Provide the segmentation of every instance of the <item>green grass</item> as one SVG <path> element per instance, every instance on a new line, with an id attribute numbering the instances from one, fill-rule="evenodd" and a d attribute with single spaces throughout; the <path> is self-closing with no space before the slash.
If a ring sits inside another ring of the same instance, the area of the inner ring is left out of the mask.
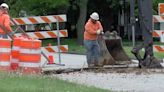
<path id="1" fill-rule="evenodd" d="M 76 39 L 70 39 L 62 38 L 61 40 L 61 44 L 64 45 L 68 44 L 69 48 L 69 52 L 74 52 L 78 53 L 85 54 L 86 50 L 85 50 L 84 46 L 78 44 Z M 128 55 L 130 58 L 135 58 L 133 54 L 131 53 L 132 47 L 132 42 L 127 40 L 123 40 L 123 47 L 125 51 Z M 48 40 L 43 40 L 43 46 L 49 45 L 47 44 L 50 43 L 53 45 L 57 45 L 57 40 L 55 39 L 46 39 Z M 154 52 L 155 57 L 159 58 L 163 58 L 164 57 L 164 53 L 156 52 Z M 164 44 L 160 43 L 159 41 L 155 41 L 154 44 L 155 45 L 164 45 Z M 140 44 L 143 42 L 139 41 L 136 41 L 136 44 Z M 143 54 L 143 51 L 139 52 L 142 54 Z"/>
<path id="2" fill-rule="evenodd" d="M 124 46 L 124 49 L 127 54 L 130 58 L 135 58 L 135 56 L 131 53 L 132 47 L 128 46 Z M 164 53 L 158 52 L 154 52 L 154 56 L 157 58 L 161 59 L 164 58 Z M 140 52 L 142 56 L 144 55 L 144 51 L 141 50 Z"/>
<path id="3" fill-rule="evenodd" d="M 25 76 L 21 75 L 14 74 L 0 73 L 0 92 L 110 92 L 107 90 L 105 90 L 93 87 L 88 87 L 83 85 L 79 85 L 74 83 L 71 83 L 66 81 L 60 80 L 56 78 L 48 76 L 38 75 Z"/>

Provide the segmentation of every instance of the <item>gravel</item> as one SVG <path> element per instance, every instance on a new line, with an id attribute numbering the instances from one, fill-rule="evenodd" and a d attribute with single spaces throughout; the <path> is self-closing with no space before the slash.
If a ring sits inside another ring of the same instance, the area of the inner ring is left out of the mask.
<path id="1" fill-rule="evenodd" d="M 164 74 L 162 73 L 141 73 L 133 72 L 125 73 L 109 72 L 105 73 L 101 72 L 96 73 L 94 72 L 90 72 L 85 71 L 81 72 L 66 73 L 60 74 L 54 74 L 53 76 L 57 77 L 63 80 L 68 80 L 68 81 L 80 84 L 83 84 L 89 86 L 93 86 L 104 89 L 108 89 L 113 91 L 124 92 L 163 92 L 164 90 Z"/>

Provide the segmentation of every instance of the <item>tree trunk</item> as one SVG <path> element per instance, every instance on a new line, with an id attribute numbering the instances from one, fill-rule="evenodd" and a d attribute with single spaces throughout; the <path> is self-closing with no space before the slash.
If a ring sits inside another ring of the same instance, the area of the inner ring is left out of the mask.
<path id="1" fill-rule="evenodd" d="M 78 21 L 76 26 L 77 28 L 77 35 L 78 43 L 82 45 L 83 43 L 83 35 L 85 22 L 87 14 L 87 6 L 88 0 L 80 0 L 79 6 L 80 8 L 80 12 Z"/>

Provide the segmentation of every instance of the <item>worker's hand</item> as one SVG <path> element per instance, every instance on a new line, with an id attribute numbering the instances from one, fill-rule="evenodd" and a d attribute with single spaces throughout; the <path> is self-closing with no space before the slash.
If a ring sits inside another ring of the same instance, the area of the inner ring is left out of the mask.
<path id="1" fill-rule="evenodd" d="M 104 33 L 105 32 L 101 31 L 100 35 L 103 35 Z"/>
<path id="2" fill-rule="evenodd" d="M 99 29 L 95 32 L 99 35 L 100 35 L 102 31 Z"/>

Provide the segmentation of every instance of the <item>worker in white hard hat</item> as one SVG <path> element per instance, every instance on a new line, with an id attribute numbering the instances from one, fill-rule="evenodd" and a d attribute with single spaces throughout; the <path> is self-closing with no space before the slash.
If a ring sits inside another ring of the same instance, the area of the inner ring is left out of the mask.
<path id="1" fill-rule="evenodd" d="M 84 39 L 84 45 L 87 51 L 87 59 L 88 67 L 91 67 L 98 66 L 100 54 L 100 48 L 97 40 L 98 36 L 98 35 L 103 34 L 103 28 L 99 20 L 99 14 L 97 12 L 93 12 L 90 16 L 90 17 L 86 24 L 85 24 Z"/>
<path id="2" fill-rule="evenodd" d="M 0 6 L 0 38 L 7 38 L 7 35 L 5 31 L 4 30 L 4 29 L 9 33 L 13 32 L 12 31 L 10 24 L 10 17 L 8 13 L 9 7 L 6 3 L 2 3 Z M 3 28 L 2 29 L 2 27 L 3 27 Z"/>

